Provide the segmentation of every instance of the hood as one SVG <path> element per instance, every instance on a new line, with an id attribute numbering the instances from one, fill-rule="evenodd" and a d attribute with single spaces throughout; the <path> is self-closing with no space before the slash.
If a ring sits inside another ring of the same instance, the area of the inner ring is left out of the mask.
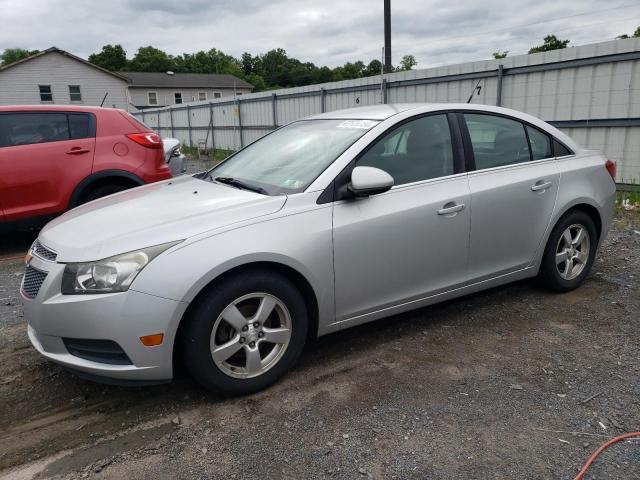
<path id="1" fill-rule="evenodd" d="M 187 238 L 201 233 L 277 212 L 286 202 L 286 196 L 267 196 L 229 186 L 185 176 L 179 178 L 143 186 L 99 199 L 71 210 L 46 225 L 39 235 L 40 242 L 58 252 L 58 262 L 93 261 L 141 248 Z"/>

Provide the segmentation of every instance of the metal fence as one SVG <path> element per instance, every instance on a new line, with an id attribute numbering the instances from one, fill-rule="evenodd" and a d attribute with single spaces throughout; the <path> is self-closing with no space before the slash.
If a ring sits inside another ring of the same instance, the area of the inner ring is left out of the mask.
<path id="1" fill-rule="evenodd" d="M 206 101 L 145 110 L 133 113 L 164 137 L 170 136 L 180 139 L 184 144 L 209 148 L 237 150 L 279 126 L 312 114 L 352 107 L 381 103 L 426 102 L 466 102 L 471 93 L 476 91 L 471 102 L 498 105 L 526 112 L 543 119 L 563 130 L 584 147 L 601 149 L 618 164 L 618 181 L 624 183 L 640 183 L 640 39 L 633 38 L 581 46 L 541 53 L 388 74 L 381 76 L 242 95 L 230 100 Z"/>

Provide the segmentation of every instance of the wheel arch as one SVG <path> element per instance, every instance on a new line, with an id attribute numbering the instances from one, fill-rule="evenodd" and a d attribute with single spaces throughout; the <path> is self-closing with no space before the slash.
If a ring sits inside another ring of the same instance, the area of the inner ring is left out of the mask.
<path id="1" fill-rule="evenodd" d="M 129 184 L 132 187 L 144 185 L 144 181 L 136 175 L 125 170 L 103 170 L 92 174 L 84 178 L 76 187 L 70 197 L 68 204 L 68 210 L 79 205 L 84 195 L 92 188 L 112 182 Z"/>
<path id="2" fill-rule="evenodd" d="M 264 260 L 266 261 L 258 260 L 245 263 L 228 268 L 211 279 L 197 292 L 182 316 L 177 327 L 173 342 L 173 354 L 174 372 L 179 365 L 179 360 L 181 356 L 179 351 L 180 345 L 179 337 L 180 338 L 187 319 L 201 298 L 212 290 L 219 283 L 223 281 L 231 275 L 235 275 L 254 270 L 265 270 L 279 273 L 292 282 L 303 296 L 309 317 L 308 339 L 317 337 L 319 326 L 319 309 L 317 296 L 310 282 L 305 276 L 292 266 L 276 261 Z"/>
<path id="3" fill-rule="evenodd" d="M 602 216 L 598 207 L 591 199 L 583 198 L 574 201 L 564 206 L 564 208 L 560 209 L 550 222 L 544 237 L 537 252 L 535 259 L 532 263 L 536 267 L 536 271 L 539 271 L 543 256 L 545 251 L 551 234 L 557 223 L 567 214 L 572 211 L 576 210 L 585 212 L 594 221 L 598 238 L 598 246 L 602 239 L 602 233 L 603 223 Z"/>

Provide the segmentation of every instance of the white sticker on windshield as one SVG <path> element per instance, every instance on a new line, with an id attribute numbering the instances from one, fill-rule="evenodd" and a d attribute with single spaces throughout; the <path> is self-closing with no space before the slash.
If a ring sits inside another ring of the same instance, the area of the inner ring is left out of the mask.
<path id="1" fill-rule="evenodd" d="M 343 128 L 348 128 L 369 129 L 373 127 L 377 122 L 370 120 L 345 120 L 337 126 Z"/>

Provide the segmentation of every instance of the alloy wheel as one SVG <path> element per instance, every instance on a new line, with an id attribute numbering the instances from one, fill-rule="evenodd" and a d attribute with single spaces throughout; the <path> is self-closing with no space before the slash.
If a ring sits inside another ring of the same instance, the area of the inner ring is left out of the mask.
<path id="1" fill-rule="evenodd" d="M 265 293 L 252 293 L 243 296 L 230 303 L 217 318 L 211 333 L 210 348 L 213 361 L 222 372 L 234 378 L 254 378 L 264 373 L 274 366 L 281 359 L 291 340 L 291 317 L 284 303 L 275 296 Z"/>
<path id="2" fill-rule="evenodd" d="M 579 276 L 585 268 L 589 260 L 590 248 L 590 239 L 588 231 L 583 225 L 578 224 L 574 224 L 565 229 L 558 242 L 555 258 L 557 271 L 564 280 L 572 280 Z"/>

